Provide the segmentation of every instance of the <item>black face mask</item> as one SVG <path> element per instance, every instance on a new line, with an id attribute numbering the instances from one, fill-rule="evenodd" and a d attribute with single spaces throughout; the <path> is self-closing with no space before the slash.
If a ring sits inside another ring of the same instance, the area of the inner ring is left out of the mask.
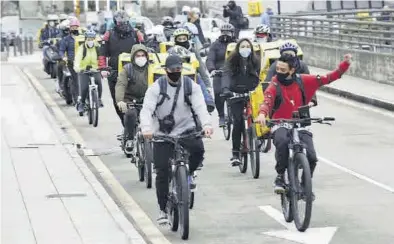
<path id="1" fill-rule="evenodd" d="M 291 74 L 288 72 L 286 73 L 277 73 L 277 76 L 276 74 L 277 79 L 282 85 L 287 86 L 291 85 L 293 83 L 293 79 L 291 77 L 290 79 L 286 78 Z"/>
<path id="2" fill-rule="evenodd" d="M 183 42 L 177 42 L 176 40 L 175 44 L 183 47 L 187 49 L 191 48 L 190 47 L 190 45 L 189 41 Z"/>
<path id="3" fill-rule="evenodd" d="M 167 72 L 167 75 L 170 80 L 174 83 L 177 83 L 179 80 L 181 76 L 181 72 L 173 72 L 171 73 Z"/>
<path id="4" fill-rule="evenodd" d="M 79 35 L 79 31 L 77 30 L 73 30 L 72 29 L 71 34 L 75 35 Z"/>
<path id="5" fill-rule="evenodd" d="M 124 22 L 126 23 L 120 23 L 120 24 L 116 26 L 118 31 L 122 33 L 122 34 L 130 32 L 132 29 L 132 28 L 128 22 Z"/>
<path id="6" fill-rule="evenodd" d="M 228 43 L 232 41 L 233 37 L 226 35 L 223 35 L 219 36 L 219 41 L 221 42 Z"/>

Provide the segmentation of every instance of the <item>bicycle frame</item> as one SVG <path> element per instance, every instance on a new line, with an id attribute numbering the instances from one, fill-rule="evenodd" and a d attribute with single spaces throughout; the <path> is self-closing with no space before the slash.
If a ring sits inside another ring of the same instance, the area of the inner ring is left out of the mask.
<path id="1" fill-rule="evenodd" d="M 299 130 L 303 129 L 301 128 L 297 125 L 293 125 L 295 126 L 291 129 L 291 136 L 289 146 L 289 156 L 290 162 L 292 162 L 295 154 L 298 153 L 302 153 L 306 155 L 306 149 L 304 145 L 301 141 L 299 135 Z"/>
<path id="2" fill-rule="evenodd" d="M 92 108 L 93 104 L 92 100 L 92 96 L 90 95 L 93 91 L 97 91 L 98 86 L 97 85 L 95 82 L 95 81 L 94 77 L 92 73 L 91 73 L 89 74 L 88 74 L 90 79 L 89 90 L 89 100 L 90 108 Z"/>

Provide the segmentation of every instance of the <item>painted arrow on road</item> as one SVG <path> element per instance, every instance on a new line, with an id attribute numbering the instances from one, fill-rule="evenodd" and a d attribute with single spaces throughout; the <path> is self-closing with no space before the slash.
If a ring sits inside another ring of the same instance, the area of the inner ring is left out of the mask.
<path id="1" fill-rule="evenodd" d="M 303 232 L 299 232 L 295 227 L 294 223 L 287 223 L 284 218 L 282 213 L 276 209 L 269 205 L 266 206 L 259 206 L 260 210 L 264 211 L 268 215 L 286 228 L 286 230 L 265 232 L 263 234 L 270 236 L 292 241 L 303 244 L 329 244 L 334 235 L 338 228 L 336 227 L 311 228 L 310 228 Z"/>

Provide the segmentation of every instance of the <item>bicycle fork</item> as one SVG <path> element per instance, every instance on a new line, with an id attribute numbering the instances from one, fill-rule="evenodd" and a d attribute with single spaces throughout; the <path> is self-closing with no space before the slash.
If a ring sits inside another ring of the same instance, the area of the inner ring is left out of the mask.
<path id="1" fill-rule="evenodd" d="M 98 87 L 93 76 L 90 77 L 89 92 L 89 101 L 90 107 L 91 109 L 95 108 L 93 106 L 93 102 L 92 98 L 93 99 L 91 94 L 94 92 L 97 92 L 97 87 Z M 95 106 L 98 106 L 98 104 L 95 104 Z M 98 95 L 97 98 L 98 100 Z M 96 102 L 98 102 L 97 100 Z"/>

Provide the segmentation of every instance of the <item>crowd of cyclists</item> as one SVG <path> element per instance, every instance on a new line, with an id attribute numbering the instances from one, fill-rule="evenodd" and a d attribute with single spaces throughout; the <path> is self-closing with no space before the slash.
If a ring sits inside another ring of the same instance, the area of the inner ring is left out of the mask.
<path id="1" fill-rule="evenodd" d="M 74 16 L 48 17 L 48 25 L 41 31 L 40 44 L 51 38 L 60 38 L 56 45 L 61 59 L 58 63 L 58 71 L 59 93 L 62 93 L 62 69 L 66 65 L 72 74 L 75 96 L 73 103 L 79 113 L 83 113 L 90 79 L 83 71 L 93 69 L 101 72 L 93 77 L 99 88 L 100 105 L 103 106 L 101 98 L 103 92 L 102 79 L 107 81 L 115 110 L 126 133 L 122 133 L 127 151 L 132 151 L 136 125 L 138 120 L 143 136 L 147 139 L 162 134 L 175 136 L 201 130 L 208 138 L 213 132 L 211 117 L 212 108 L 208 112 L 206 94 L 213 95 L 219 118 L 219 126 L 224 126 L 224 101 L 233 96 L 254 91 L 262 82 L 260 78 L 261 60 L 255 55 L 253 43 L 263 44 L 274 40 L 269 27 L 265 25 L 256 26 L 252 39 L 245 38 L 238 40 L 238 32 L 231 23 L 224 23 L 220 28 L 220 37 L 210 45 L 206 65 L 200 55 L 200 50 L 204 48 L 203 34 L 196 21 L 196 12 L 186 9 L 184 23 L 175 22 L 172 17 L 167 16 L 162 19 L 163 32 L 161 36 L 155 32 L 153 37 L 147 36 L 143 27 L 131 24 L 129 15 L 124 11 L 119 11 L 113 14 L 113 26 L 105 27 L 103 32 L 96 24 L 83 29 L 78 19 Z M 351 56 L 347 55 L 335 70 L 325 75 L 311 75 L 306 64 L 297 57 L 298 46 L 286 41 L 280 48 L 280 58 L 270 66 L 265 81 L 270 83 L 264 90 L 264 101 L 261 105 L 259 116 L 253 121 L 265 126 L 267 118 L 282 119 L 290 119 L 300 106 L 317 103 L 314 96 L 317 89 L 338 79 L 349 68 Z M 158 219 L 159 224 L 168 223 L 166 208 L 168 192 L 168 165 L 174 146 L 167 142 L 156 142 L 153 147 L 154 163 L 156 170 L 156 190 L 160 213 Z M 276 170 L 278 175 L 275 181 L 275 193 L 284 192 L 284 172 L 287 166 L 288 154 L 289 129 L 284 125 L 271 130 L 273 141 L 276 148 Z M 241 135 L 245 125 L 243 115 L 246 104 L 245 99 L 231 99 L 231 110 L 233 117 L 232 148 L 230 163 L 234 167 L 240 165 Z M 152 49 L 157 51 L 158 43 L 171 40 L 176 44 L 165 61 L 164 68 L 167 75 L 157 79 L 150 87 L 148 82 L 149 64 L 149 53 Z M 182 142 L 190 154 L 189 165 L 189 180 L 191 189 L 195 189 L 194 171 L 201 167 L 205 152 L 203 140 L 199 138 L 191 138 Z M 200 86 L 188 77 L 182 75 L 182 53 L 184 49 L 194 53 L 199 61 L 198 76 L 204 85 Z M 313 173 L 317 159 L 313 144 L 312 133 L 304 130 L 300 139 L 306 144 L 308 160 Z M 118 75 L 118 57 L 125 52 L 131 54 L 131 60 Z M 76 50 L 76 37 L 83 34 L 86 41 Z M 227 46 L 231 43 L 236 43 L 236 47 L 226 60 Z M 132 103 L 142 104 L 142 110 L 128 105 Z"/>

